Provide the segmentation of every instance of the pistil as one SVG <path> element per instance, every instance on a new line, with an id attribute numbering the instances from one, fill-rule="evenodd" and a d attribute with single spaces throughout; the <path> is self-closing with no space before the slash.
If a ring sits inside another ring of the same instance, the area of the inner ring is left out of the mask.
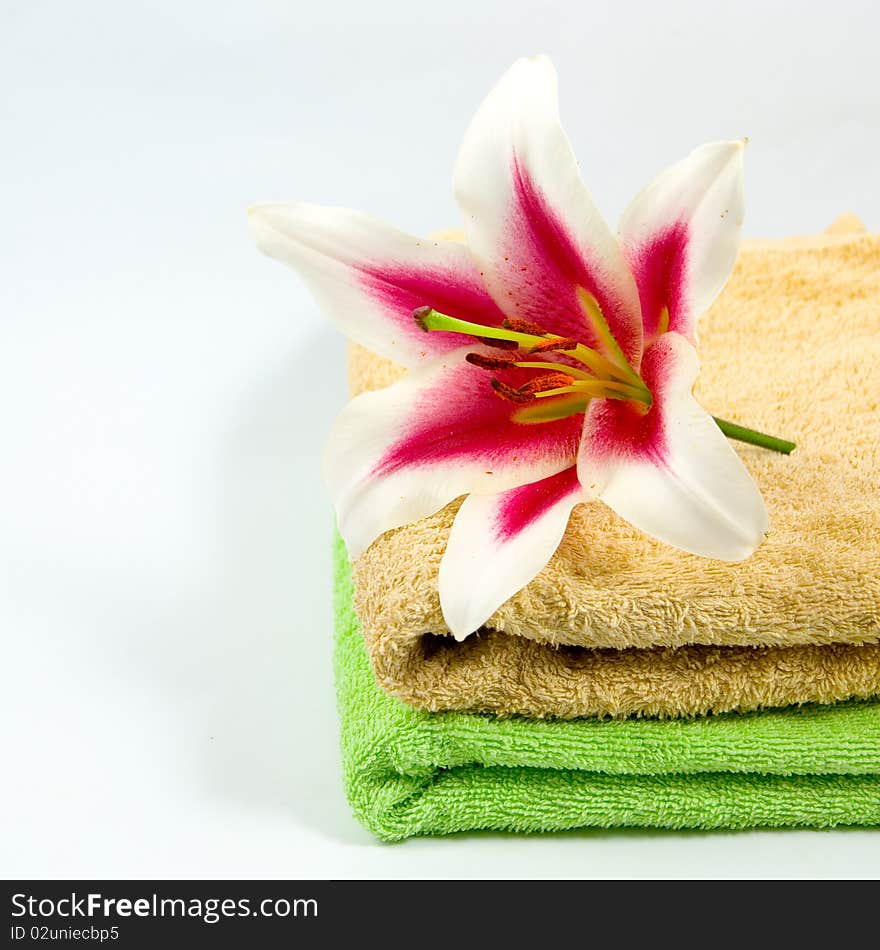
<path id="1" fill-rule="evenodd" d="M 495 357 L 477 353 L 468 353 L 465 358 L 468 362 L 481 368 L 489 370 L 496 370 L 514 368 L 541 369 L 553 372 L 563 372 L 575 379 L 589 381 L 596 379 L 595 376 L 570 365 L 547 361 L 518 360 L 514 355 Z"/>
<path id="2" fill-rule="evenodd" d="M 532 332 L 526 332 L 521 328 L 541 329 L 519 321 L 505 321 L 502 327 L 485 326 L 458 319 L 439 312 L 429 307 L 419 307 L 413 313 L 413 318 L 419 327 L 427 332 L 440 331 L 457 333 L 478 339 L 503 341 L 517 344 L 518 348 L 529 350 L 548 341 L 550 335 L 545 333 L 540 335 Z"/>

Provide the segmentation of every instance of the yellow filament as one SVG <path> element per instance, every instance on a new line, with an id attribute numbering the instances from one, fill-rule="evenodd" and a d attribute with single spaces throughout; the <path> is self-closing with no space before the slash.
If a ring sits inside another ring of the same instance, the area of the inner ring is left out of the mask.
<path id="1" fill-rule="evenodd" d="M 658 336 L 668 332 L 670 319 L 668 307 L 664 306 L 661 310 L 659 317 L 657 330 L 656 332 Z"/>
<path id="2" fill-rule="evenodd" d="M 512 418 L 516 423 L 532 424 L 548 422 L 568 417 L 575 414 L 585 412 L 590 401 L 589 397 L 576 394 L 570 394 L 549 402 L 539 403 L 532 403 L 513 412 Z"/>
<path id="3" fill-rule="evenodd" d="M 621 368 L 629 379 L 643 385 L 640 378 L 631 367 L 612 332 L 595 297 L 582 287 L 577 287 L 577 294 L 579 302 L 597 337 L 614 363 Z"/>
<path id="4" fill-rule="evenodd" d="M 595 350 L 580 343 L 575 350 L 565 351 L 567 355 L 581 362 L 589 368 L 598 376 L 603 378 L 613 376 L 624 379 L 630 378 L 628 374 L 619 367 L 602 356 Z"/>
<path id="5" fill-rule="evenodd" d="M 582 287 L 577 287 L 577 293 L 578 299 L 583 310 L 594 330 L 597 337 L 613 359 L 620 362 L 622 367 L 628 365 L 626 358 L 610 329 L 595 297 Z"/>
<path id="6" fill-rule="evenodd" d="M 577 381 L 568 386 L 545 390 L 534 394 L 536 399 L 572 393 L 577 394 L 583 394 L 590 397 L 611 398 L 637 401 L 646 403 L 650 400 L 650 396 L 647 392 L 625 384 L 607 380 L 597 380 L 593 381 Z"/>
<path id="7" fill-rule="evenodd" d="M 584 381 L 593 381 L 595 377 L 569 365 L 557 362 L 527 361 L 516 361 L 510 365 L 522 368 L 545 369 L 557 372 L 562 372 L 568 375 Z"/>

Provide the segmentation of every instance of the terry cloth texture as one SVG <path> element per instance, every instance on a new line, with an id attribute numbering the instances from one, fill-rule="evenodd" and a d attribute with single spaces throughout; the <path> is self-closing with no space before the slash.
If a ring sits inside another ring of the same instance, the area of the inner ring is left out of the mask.
<path id="1" fill-rule="evenodd" d="M 481 829 L 534 832 L 593 827 L 721 828 L 782 827 L 880 826 L 880 702 L 851 703 L 689 719 L 551 720 L 497 717 L 454 712 L 432 713 L 409 707 L 377 686 L 353 607 L 351 570 L 343 544 L 337 539 L 335 552 L 336 680 L 341 723 L 344 778 L 347 795 L 357 817 L 374 835 L 387 840 Z"/>
<path id="2" fill-rule="evenodd" d="M 688 555 L 641 534 L 600 503 L 579 506 L 573 514 L 564 540 L 544 571 L 496 612 L 479 635 L 458 646 L 447 636 L 437 598 L 437 572 L 457 503 L 424 520 L 382 535 L 355 564 L 355 603 L 373 665 L 382 684 L 409 703 L 429 709 L 471 709 L 541 716 L 693 714 L 880 695 L 880 420 L 876 381 L 880 373 L 880 236 L 859 231 L 849 215 L 818 237 L 746 243 L 728 286 L 701 324 L 702 371 L 697 392 L 702 404 L 724 417 L 798 442 L 791 457 L 736 444 L 767 500 L 772 528 L 756 554 L 738 565 Z M 351 348 L 350 375 L 352 394 L 391 383 L 404 371 L 358 347 Z"/>

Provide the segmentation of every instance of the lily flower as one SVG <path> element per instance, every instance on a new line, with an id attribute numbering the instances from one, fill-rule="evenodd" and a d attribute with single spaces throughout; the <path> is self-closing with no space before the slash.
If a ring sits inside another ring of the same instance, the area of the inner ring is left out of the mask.
<path id="1" fill-rule="evenodd" d="M 617 237 L 605 224 L 582 181 L 572 149 L 558 118 L 556 72 L 547 57 L 517 60 L 487 97 L 466 132 L 455 170 L 455 195 L 464 216 L 467 244 L 413 237 L 355 211 L 296 203 L 259 204 L 250 210 L 251 233 L 262 250 L 297 270 L 328 314 L 351 339 L 409 369 L 402 381 L 351 400 L 332 428 L 323 468 L 349 555 L 355 559 L 382 533 L 427 516 L 463 495 L 440 566 L 439 594 L 446 625 L 458 640 L 473 632 L 544 567 L 562 539 L 573 506 L 599 499 L 637 528 L 692 554 L 737 562 L 753 553 L 768 528 L 768 514 L 758 489 L 717 422 L 691 395 L 699 365 L 695 348 L 697 320 L 719 294 L 735 263 L 743 212 L 742 141 L 707 144 L 664 172 L 624 211 Z M 735 436 L 789 452 L 791 445 L 733 426 Z"/>

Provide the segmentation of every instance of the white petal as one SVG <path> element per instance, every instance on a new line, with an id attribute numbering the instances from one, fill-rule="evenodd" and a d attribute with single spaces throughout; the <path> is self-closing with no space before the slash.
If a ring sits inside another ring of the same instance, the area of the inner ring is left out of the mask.
<path id="1" fill-rule="evenodd" d="M 645 351 L 642 373 L 654 396 L 654 405 L 647 417 L 637 418 L 631 404 L 595 399 L 587 413 L 577 469 L 584 490 L 601 499 L 633 525 L 663 541 L 694 554 L 736 562 L 752 554 L 768 528 L 767 511 L 758 488 L 729 442 L 709 414 L 698 405 L 691 391 L 699 367 L 693 347 L 678 333 L 665 333 Z"/>
<path id="2" fill-rule="evenodd" d="M 561 541 L 572 509 L 583 497 L 575 468 L 571 467 L 557 475 L 495 495 L 468 495 L 456 516 L 439 571 L 439 593 L 444 619 L 457 640 L 463 640 L 485 623 L 497 608 L 531 581 L 545 566 Z"/>
<path id="3" fill-rule="evenodd" d="M 464 320 L 497 326 L 505 319 L 485 289 L 468 248 L 454 241 L 415 238 L 367 215 L 350 210 L 294 202 L 256 205 L 249 210 L 249 224 L 253 239 L 264 252 L 297 270 L 323 309 L 345 334 L 369 349 L 409 368 L 462 345 L 461 335 L 436 332 L 426 333 L 413 322 L 412 311 L 424 304 Z"/>
<path id="4" fill-rule="evenodd" d="M 609 328 L 627 357 L 637 366 L 641 350 L 641 322 L 636 286 L 617 241 L 591 199 L 583 183 L 572 148 L 559 120 L 556 75 L 549 58 L 518 59 L 489 94 L 465 134 L 455 170 L 455 194 L 464 214 L 469 246 L 481 265 L 489 290 L 508 315 L 541 324 L 553 332 L 607 349 L 578 298 L 578 287 L 588 291 L 599 303 Z"/>
<path id="5" fill-rule="evenodd" d="M 538 425 L 519 424 L 511 418 L 519 406 L 501 399 L 491 389 L 489 374 L 463 361 L 468 347 L 429 362 L 386 389 L 359 395 L 346 406 L 334 425 L 324 456 L 324 476 L 336 510 L 339 529 L 354 559 L 383 532 L 429 515 L 459 496 L 472 492 L 495 493 L 557 472 L 575 463 L 583 416 L 574 416 Z"/>
<path id="6" fill-rule="evenodd" d="M 709 143 L 693 151 L 688 157 L 667 169 L 638 195 L 622 216 L 619 229 L 621 243 L 639 288 L 646 341 L 663 329 L 662 308 L 668 308 L 668 328 L 695 340 L 697 320 L 710 306 L 728 279 L 737 257 L 744 210 L 743 171 L 744 141 Z"/>

